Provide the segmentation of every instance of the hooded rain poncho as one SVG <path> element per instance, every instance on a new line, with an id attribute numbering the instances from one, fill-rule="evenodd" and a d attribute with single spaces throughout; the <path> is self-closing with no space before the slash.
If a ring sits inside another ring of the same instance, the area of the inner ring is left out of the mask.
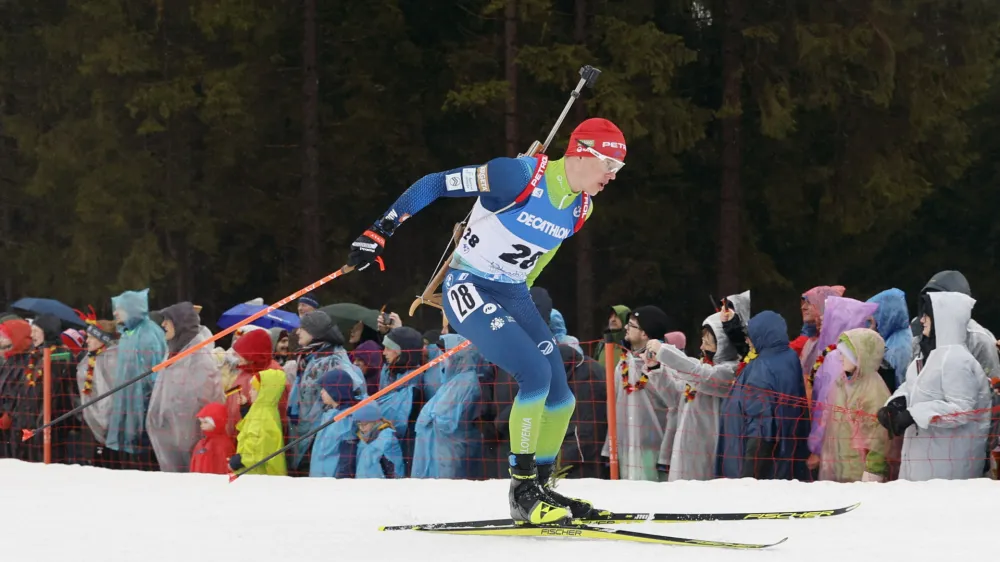
<path id="1" fill-rule="evenodd" d="M 805 442 L 809 431 L 804 384 L 798 358 L 789 345 L 786 322 L 778 313 L 768 310 L 758 314 L 748 322 L 748 335 L 758 356 L 749 361 L 740 373 L 722 407 L 717 462 L 717 475 L 726 478 L 739 478 L 745 476 L 744 462 L 754 462 L 747 458 L 747 444 L 749 440 L 774 443 L 772 473 L 753 476 L 766 479 L 794 479 L 808 480 L 805 464 L 807 449 Z"/>
<path id="2" fill-rule="evenodd" d="M 711 363 L 686 356 L 683 351 L 668 345 L 661 346 L 658 356 L 660 362 L 673 370 L 682 396 L 679 410 L 676 434 L 671 450 L 661 451 L 660 463 L 670 466 L 669 481 L 682 480 L 708 480 L 713 478 L 715 469 L 715 455 L 718 442 L 722 401 L 730 391 L 738 364 L 737 351 L 723 330 L 721 313 L 717 312 L 705 318 L 702 326 L 711 329 L 716 338 L 717 348 Z M 750 316 L 750 290 L 727 298 L 735 306 L 735 312 L 745 327 Z"/>
<path id="3" fill-rule="evenodd" d="M 113 383 L 116 387 L 148 372 L 167 357 L 167 344 L 163 330 L 148 318 L 148 288 L 141 291 L 127 291 L 112 299 L 113 309 L 124 311 L 125 322 L 118 348 L 118 363 Z M 106 444 L 110 449 L 130 454 L 136 454 L 144 442 L 145 424 L 148 402 L 158 375 L 153 374 L 113 395 L 108 427 Z"/>
<path id="4" fill-rule="evenodd" d="M 286 386 L 286 378 L 284 372 L 278 369 L 269 369 L 259 372 L 259 388 L 257 398 L 252 404 L 246 416 L 237 425 L 238 437 L 237 452 L 240 456 L 243 466 L 248 468 L 284 446 L 281 416 L 278 411 L 278 405 Z M 245 474 L 287 475 L 286 460 L 284 453 L 276 456 L 263 465 Z"/>
<path id="5" fill-rule="evenodd" d="M 914 481 L 975 478 L 983 475 L 992 395 L 989 383 L 979 363 L 967 348 L 968 328 L 975 300 L 965 294 L 950 292 L 933 292 L 929 294 L 932 305 L 935 346 L 926 359 L 921 356 L 909 364 L 905 383 L 889 398 L 904 397 L 914 424 L 905 429 L 899 478 Z"/>
<path id="6" fill-rule="evenodd" d="M 220 371 L 213 352 L 214 346 L 209 344 L 186 356 L 161 371 L 154 385 L 146 420 L 147 429 L 161 472 L 183 472 L 189 469 L 192 448 L 202 436 L 196 415 L 206 404 L 223 401 Z M 172 354 L 179 354 L 200 344 L 211 337 L 210 331 L 202 328 L 198 314 L 191 303 L 186 302 L 170 306 L 162 312 L 174 325 L 174 338 L 168 342 Z"/>
<path id="7" fill-rule="evenodd" d="M 827 404 L 821 423 L 824 429 L 820 452 L 821 459 L 819 479 L 843 482 L 859 482 L 865 472 L 886 476 L 888 468 L 885 461 L 889 444 L 888 433 L 878 422 L 875 416 L 890 395 L 878 372 L 884 354 L 885 342 L 878 333 L 868 329 L 850 329 L 841 336 L 840 343 L 849 347 L 857 360 L 857 369 L 849 379 L 841 367 L 840 373 L 830 382 L 825 398 Z"/>

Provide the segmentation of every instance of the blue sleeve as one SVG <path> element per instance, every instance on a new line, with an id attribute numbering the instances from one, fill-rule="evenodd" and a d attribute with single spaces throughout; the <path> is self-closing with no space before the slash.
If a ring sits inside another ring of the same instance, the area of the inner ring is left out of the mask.
<path id="1" fill-rule="evenodd" d="M 380 220 L 390 220 L 394 228 L 439 198 L 444 197 L 481 197 L 484 207 L 492 211 L 502 208 L 515 200 L 530 182 L 538 160 L 532 156 L 520 158 L 495 158 L 481 166 L 468 166 L 429 174 L 416 181 L 396 200 Z"/>

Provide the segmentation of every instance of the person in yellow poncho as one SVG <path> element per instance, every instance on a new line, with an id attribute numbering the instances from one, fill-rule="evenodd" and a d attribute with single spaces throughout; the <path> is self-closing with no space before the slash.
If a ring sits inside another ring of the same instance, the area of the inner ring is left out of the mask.
<path id="1" fill-rule="evenodd" d="M 886 460 L 889 438 L 887 431 L 879 425 L 875 415 L 890 396 L 888 389 L 878 372 L 885 351 L 885 342 L 878 333 L 869 329 L 859 328 L 846 331 L 838 339 L 837 349 L 842 366 L 834 375 L 834 380 L 828 383 L 823 396 L 813 397 L 825 403 L 823 411 L 819 479 L 839 482 L 884 481 L 888 471 Z"/>
<path id="2" fill-rule="evenodd" d="M 247 466 L 251 466 L 278 450 L 284 445 L 282 426 L 278 405 L 286 384 L 285 372 L 277 369 L 262 370 L 251 382 L 251 405 L 237 426 L 237 453 L 230 458 L 230 468 L 235 472 L 242 470 Z M 245 474 L 287 475 L 285 454 L 280 454 L 271 459 L 265 464 Z"/>

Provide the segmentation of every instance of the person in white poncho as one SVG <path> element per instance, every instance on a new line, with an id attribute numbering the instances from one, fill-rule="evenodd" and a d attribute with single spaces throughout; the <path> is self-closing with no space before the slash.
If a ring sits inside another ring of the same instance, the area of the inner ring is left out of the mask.
<path id="1" fill-rule="evenodd" d="M 745 330 L 750 314 L 750 291 L 727 297 L 724 309 L 707 317 L 702 323 L 702 358 L 687 357 L 684 352 L 671 345 L 661 345 L 659 341 L 650 341 L 646 348 L 655 354 L 660 363 L 669 369 L 671 381 L 681 397 L 677 415 L 677 424 L 671 447 L 661 450 L 659 462 L 670 467 L 668 480 L 708 480 L 714 478 L 716 449 L 718 438 L 721 402 L 727 395 L 734 379 L 739 360 L 737 350 L 724 331 L 723 322 L 736 318 Z"/>
<path id="2" fill-rule="evenodd" d="M 616 366 L 616 417 L 620 478 L 624 480 L 636 480 L 657 481 L 666 480 L 666 473 L 657 467 L 660 449 L 665 439 L 669 439 L 668 427 L 672 425 L 667 413 L 676 409 L 680 397 L 670 379 L 655 361 L 647 362 L 647 345 L 650 340 L 661 337 L 670 330 L 671 323 L 667 315 L 656 306 L 641 306 L 630 312 L 626 325 L 624 348 Z M 606 439 L 601 456 L 609 457 L 609 444 Z"/>
<path id="3" fill-rule="evenodd" d="M 967 347 L 967 329 L 975 300 L 958 292 L 933 292 L 921 296 L 919 317 L 923 328 L 919 355 L 908 367 L 904 384 L 893 394 L 877 415 L 879 423 L 889 431 L 891 436 L 904 435 L 899 479 L 915 481 L 935 479 L 966 479 L 982 476 L 985 457 L 985 445 L 989 428 L 991 399 L 989 383 L 982 368 Z"/>

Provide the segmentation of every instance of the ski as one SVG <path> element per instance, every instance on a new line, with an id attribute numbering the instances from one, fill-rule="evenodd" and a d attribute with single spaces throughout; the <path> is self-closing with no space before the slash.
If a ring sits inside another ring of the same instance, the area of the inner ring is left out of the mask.
<path id="1" fill-rule="evenodd" d="M 747 550 L 761 549 L 771 547 L 786 541 L 787 537 L 773 543 L 761 544 L 707 540 L 670 536 L 596 527 L 585 525 L 559 525 L 541 526 L 505 525 L 480 528 L 439 528 L 417 527 L 413 529 L 421 532 L 484 536 L 552 537 L 575 539 L 590 539 L 607 540 L 676 546 L 695 546 Z"/>
<path id="2" fill-rule="evenodd" d="M 849 506 L 824 510 L 807 510 L 772 512 L 697 513 L 652 513 L 599 511 L 595 517 L 584 519 L 575 519 L 571 522 L 577 525 L 600 524 L 619 524 L 652 522 L 657 523 L 669 523 L 721 521 L 776 520 L 821 518 L 845 514 L 857 508 L 860 502 Z M 487 520 L 390 526 L 385 526 L 379 529 L 385 531 L 408 530 L 435 530 L 455 528 L 484 529 L 512 526 L 515 522 L 510 519 Z"/>

